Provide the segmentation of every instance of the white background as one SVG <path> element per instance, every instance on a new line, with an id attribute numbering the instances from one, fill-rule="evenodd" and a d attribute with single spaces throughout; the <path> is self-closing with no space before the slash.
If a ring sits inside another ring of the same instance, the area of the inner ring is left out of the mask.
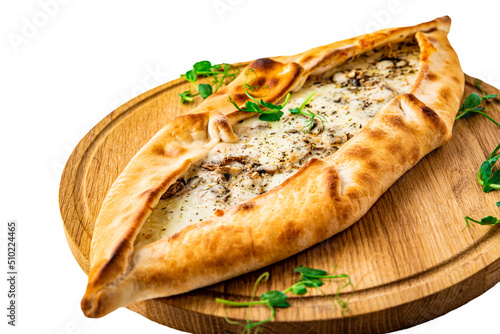
<path id="1" fill-rule="evenodd" d="M 412 25 L 447 14 L 454 19 L 449 37 L 460 58 L 465 72 L 500 87 L 500 70 L 498 66 L 500 47 L 498 42 L 499 16 L 495 1 L 428 1 L 393 0 L 371 1 L 277 1 L 265 0 L 147 1 L 44 0 L 4 1 L 0 3 L 0 140 L 1 150 L 0 171 L 1 272 L 5 274 L 6 223 L 9 218 L 19 222 L 19 269 L 18 328 L 6 326 L 7 285 L 3 277 L 0 286 L 1 332 L 58 334 L 83 333 L 180 333 L 152 322 L 126 309 L 120 309 L 100 320 L 85 319 L 78 307 L 86 285 L 86 277 L 75 261 L 66 243 L 58 207 L 58 187 L 62 169 L 71 151 L 92 127 L 120 104 L 149 89 L 176 78 L 196 61 L 207 59 L 215 63 L 244 61 L 260 57 L 299 53 L 313 47 L 385 27 Z M 500 286 L 496 286 L 478 298 L 444 316 L 400 333 L 497 333 Z"/>

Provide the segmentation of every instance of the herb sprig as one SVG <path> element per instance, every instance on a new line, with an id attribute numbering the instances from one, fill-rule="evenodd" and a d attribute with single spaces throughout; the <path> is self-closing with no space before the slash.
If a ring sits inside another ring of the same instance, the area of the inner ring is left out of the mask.
<path id="1" fill-rule="evenodd" d="M 500 149 L 500 143 L 490 155 L 487 160 L 482 163 L 477 175 L 478 181 L 483 187 L 483 191 L 487 193 L 494 189 L 500 189 L 500 171 L 493 172 L 493 168 L 500 157 L 498 153 Z M 500 127 L 500 124 L 484 112 L 485 108 L 480 106 L 481 102 L 485 100 L 496 98 L 498 94 L 487 94 L 482 88 L 482 81 L 478 80 L 475 83 L 476 87 L 481 91 L 482 97 L 475 93 L 471 93 L 465 100 L 459 111 L 463 112 L 454 119 L 467 118 L 472 116 L 475 114 L 479 114 L 486 117 L 495 124 Z"/>
<path id="2" fill-rule="evenodd" d="M 478 221 L 468 216 L 465 217 L 467 228 L 469 225 L 469 221 L 482 225 L 495 225 L 500 224 L 500 219 L 499 221 L 496 217 L 490 216 L 485 217 Z"/>
<path id="3" fill-rule="evenodd" d="M 241 111 L 256 113 L 260 113 L 259 120 L 271 122 L 280 120 L 284 114 L 283 110 L 288 103 L 290 98 L 290 92 L 286 95 L 284 103 L 280 105 L 266 102 L 262 99 L 269 92 L 269 86 L 267 85 L 263 87 L 265 94 L 261 97 L 260 101 L 256 99 L 257 98 L 250 93 L 254 93 L 262 88 L 259 86 L 252 86 L 251 83 L 258 77 L 254 69 L 248 69 L 245 73 L 247 77 L 244 85 L 243 86 L 245 93 L 251 100 L 246 101 L 244 108 L 239 107 L 230 95 L 228 98 L 229 102 L 233 104 L 234 107 Z M 322 115 L 316 114 L 309 110 L 305 111 L 303 110 L 307 104 L 314 96 L 316 92 L 312 92 L 299 107 L 293 108 L 289 108 L 289 112 L 294 115 L 301 114 L 310 118 L 305 122 L 305 126 L 300 129 L 300 131 L 306 128 L 309 133 L 314 124 L 314 119 L 317 117 L 321 122 L 324 130 L 324 123 L 328 120 Z"/>
<path id="4" fill-rule="evenodd" d="M 493 172 L 494 165 L 495 165 L 500 157 L 500 153 L 498 153 L 500 149 L 500 145 L 499 143 L 490 155 L 487 160 L 483 162 L 479 170 L 478 175 L 478 181 L 483 187 L 483 191 L 487 193 L 494 189 L 500 189 L 500 170 Z"/>
<path id="5" fill-rule="evenodd" d="M 493 169 L 500 157 L 500 143 L 497 146 L 486 160 L 480 166 L 477 177 L 479 183 L 483 188 L 483 192 L 487 193 L 495 189 L 500 189 L 500 170 L 493 172 Z M 465 100 L 459 111 L 463 111 L 455 119 L 471 117 L 475 114 L 479 114 L 486 117 L 495 124 L 500 127 L 500 124 L 484 112 L 485 108 L 479 106 L 482 101 L 490 99 L 496 98 L 498 94 L 486 94 L 482 87 L 482 81 L 478 80 L 475 83 L 476 87 L 481 91 L 482 97 L 475 93 L 471 93 Z M 491 216 L 484 217 L 479 221 L 468 216 L 465 217 L 466 224 L 464 230 L 470 226 L 470 222 L 473 222 L 477 224 L 491 226 L 500 224 L 500 220 L 498 218 Z M 496 205 L 500 207 L 500 202 L 496 202 Z"/>
<path id="6" fill-rule="evenodd" d="M 246 315 L 246 322 L 242 323 L 237 321 L 232 321 L 225 316 L 226 321 L 230 324 L 238 325 L 244 328 L 244 332 L 251 333 L 252 329 L 266 323 L 271 321 L 275 316 L 275 308 L 286 308 L 291 306 L 288 301 L 287 293 L 291 293 L 297 295 L 303 295 L 307 293 L 309 288 L 315 288 L 322 292 L 326 297 L 326 295 L 319 287 L 325 284 L 323 280 L 333 280 L 345 282 L 337 288 L 334 301 L 342 308 L 343 313 L 350 311 L 347 304 L 349 298 L 345 300 L 340 299 L 340 292 L 352 284 L 350 277 L 346 274 L 330 275 L 324 270 L 309 268 L 301 265 L 293 270 L 301 276 L 295 284 L 282 291 L 274 290 L 263 293 L 259 297 L 260 300 L 254 300 L 254 298 L 258 284 L 262 281 L 266 282 L 269 278 L 268 272 L 262 274 L 255 282 L 249 302 L 236 302 L 224 299 L 216 298 L 216 302 L 229 306 L 242 307 L 248 307 Z M 268 307 L 271 312 L 270 317 L 264 320 L 255 322 L 251 322 L 249 318 L 249 313 L 252 306 L 257 306 L 262 305 Z"/>
<path id="7" fill-rule="evenodd" d="M 272 103 L 266 102 L 261 98 L 259 102 L 255 97 L 251 95 L 249 91 L 253 93 L 257 91 L 262 87 L 258 86 L 252 86 L 251 83 L 258 77 L 254 69 L 247 69 L 245 73 L 246 77 L 245 83 L 243 86 L 245 93 L 251 100 L 247 100 L 245 104 L 245 108 L 240 108 L 233 99 L 229 96 L 228 98 L 230 103 L 232 103 L 238 110 L 248 112 L 256 113 L 260 113 L 259 119 L 263 121 L 271 122 L 280 120 L 284 114 L 282 110 L 287 104 L 290 97 L 290 92 L 286 95 L 284 103 L 281 105 L 276 105 Z M 266 93 L 264 96 L 268 94 L 269 88 L 267 84 L 264 88 Z"/>
<path id="8" fill-rule="evenodd" d="M 464 229 L 470 227 L 470 221 L 482 225 L 486 225 L 491 226 L 500 224 L 500 220 L 497 218 L 492 216 L 488 216 L 483 218 L 479 221 L 472 218 L 468 216 L 465 217 L 466 225 Z M 500 206 L 500 202 L 496 202 L 496 204 L 499 208 Z"/>
<path id="9" fill-rule="evenodd" d="M 238 73 L 238 69 L 231 65 L 225 63 L 221 64 L 212 65 L 210 61 L 204 60 L 194 64 L 192 68 L 180 77 L 192 83 L 196 91 L 193 94 L 190 89 L 179 94 L 182 103 L 190 102 L 194 101 L 194 97 L 199 95 L 204 99 L 217 92 L 224 83 L 226 84 L 232 81 Z M 207 77 L 212 78 L 212 82 L 210 84 L 202 83 L 196 85 L 197 80 L 201 77 Z"/>
<path id="10" fill-rule="evenodd" d="M 299 107 L 291 109 L 289 109 L 290 113 L 295 115 L 296 114 L 301 114 L 305 116 L 310 117 L 305 123 L 304 127 L 300 129 L 301 132 L 304 128 L 308 128 L 306 132 L 310 132 L 310 131 L 314 125 L 314 120 L 316 117 L 320 120 L 322 125 L 322 129 L 324 130 L 324 122 L 328 121 L 326 120 L 325 116 L 324 116 L 320 114 L 316 114 L 309 110 L 305 111 L 303 110 L 304 108 L 313 97 L 315 95 L 315 91 L 309 95 Z"/>
<path id="11" fill-rule="evenodd" d="M 481 88 L 482 82 L 478 80 L 475 84 L 477 88 L 481 91 L 482 97 L 475 93 L 472 93 L 467 97 L 459 110 L 460 114 L 454 118 L 457 120 L 461 118 L 467 118 L 472 116 L 475 114 L 480 114 L 486 117 L 495 124 L 500 127 L 500 124 L 498 123 L 492 118 L 484 112 L 485 108 L 480 106 L 482 101 L 496 98 L 498 94 L 486 94 L 482 87 Z"/>

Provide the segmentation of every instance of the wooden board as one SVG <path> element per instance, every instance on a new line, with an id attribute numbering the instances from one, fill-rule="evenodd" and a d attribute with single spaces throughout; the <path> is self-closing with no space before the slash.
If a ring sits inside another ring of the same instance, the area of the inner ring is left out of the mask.
<path id="1" fill-rule="evenodd" d="M 161 324 L 193 333 L 239 333 L 241 329 L 224 321 L 224 311 L 232 319 L 245 320 L 245 309 L 226 309 L 214 301 L 216 297 L 242 301 L 249 299 L 253 284 L 259 275 L 266 271 L 270 273 L 269 282 L 259 284 L 258 294 L 273 289 L 281 290 L 291 285 L 297 277 L 292 270 L 301 264 L 311 267 L 332 270 L 334 265 L 338 266 L 336 272 L 349 274 L 356 289 L 349 303 L 350 311 L 346 314 L 316 290 L 302 297 L 290 296 L 292 307 L 278 310 L 275 321 L 264 326 L 260 333 L 282 332 L 287 333 L 381 333 L 409 327 L 447 313 L 481 294 L 500 281 L 500 228 L 475 225 L 464 231 L 464 215 L 480 218 L 489 215 L 500 216 L 500 209 L 494 205 L 500 198 L 498 191 L 484 194 L 476 180 L 477 169 L 500 140 L 500 129 L 482 116 L 456 121 L 452 140 L 426 157 L 392 186 L 359 222 L 345 231 L 293 257 L 258 271 L 183 295 L 140 302 L 129 308 Z M 178 94 L 187 89 L 187 83 L 178 79 L 151 90 L 118 108 L 96 125 L 80 142 L 68 160 L 60 184 L 60 207 L 67 239 L 74 256 L 85 272 L 89 269 L 89 251 L 94 223 L 105 195 L 115 179 L 133 156 L 161 127 L 174 117 L 190 110 L 196 105 L 181 105 Z M 263 307 L 254 309 L 250 315 L 252 320 L 269 318 L 269 310 Z M 499 122 L 500 102 L 489 103 L 489 112 Z M 473 78 L 466 76 L 465 96 L 476 90 Z M 322 291 L 333 296 L 337 287 L 336 283 L 327 283 Z M 498 93 L 494 87 L 482 84 L 488 93 Z M 347 292 L 340 297 L 349 297 Z"/>

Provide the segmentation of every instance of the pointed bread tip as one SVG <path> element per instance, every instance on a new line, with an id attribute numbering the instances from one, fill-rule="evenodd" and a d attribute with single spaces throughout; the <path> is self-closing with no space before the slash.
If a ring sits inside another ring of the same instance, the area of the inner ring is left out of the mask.
<path id="1" fill-rule="evenodd" d="M 449 32 L 452 20 L 451 19 L 448 15 L 447 15 L 435 19 L 435 21 L 439 22 L 438 27 L 438 29 L 448 32 Z"/>
<path id="2" fill-rule="evenodd" d="M 85 316 L 89 318 L 97 318 L 98 310 L 99 308 L 97 304 L 98 304 L 93 296 L 88 296 L 87 292 L 81 301 L 81 308 Z"/>
<path id="3" fill-rule="evenodd" d="M 83 298 L 81 302 L 81 308 L 85 316 L 89 318 L 99 318 L 104 316 L 113 311 L 120 306 L 115 303 L 109 303 L 110 299 L 107 293 L 107 289 L 102 289 L 94 291 L 87 289 Z"/>

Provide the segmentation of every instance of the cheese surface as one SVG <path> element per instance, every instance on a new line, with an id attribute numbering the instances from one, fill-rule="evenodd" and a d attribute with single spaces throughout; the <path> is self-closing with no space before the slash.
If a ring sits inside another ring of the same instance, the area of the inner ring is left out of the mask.
<path id="1" fill-rule="evenodd" d="M 235 143 L 218 142 L 203 160 L 195 165 L 167 191 L 142 227 L 136 240 L 136 248 L 176 233 L 188 225 L 200 222 L 211 216 L 216 209 L 224 209 L 264 193 L 276 187 L 293 174 L 313 157 L 324 158 L 330 155 L 368 123 L 383 106 L 396 96 L 409 92 L 418 74 L 419 58 L 419 45 L 408 42 L 385 47 L 365 53 L 337 68 L 332 76 L 314 81 L 308 81 L 300 91 L 291 94 L 289 102 L 283 110 L 284 114 L 280 120 L 275 122 L 260 121 L 257 115 L 235 124 L 233 129 L 240 139 Z M 312 92 L 316 93 L 303 109 L 318 114 L 310 131 L 304 126 L 310 117 L 291 114 L 287 109 L 299 107 Z"/>

